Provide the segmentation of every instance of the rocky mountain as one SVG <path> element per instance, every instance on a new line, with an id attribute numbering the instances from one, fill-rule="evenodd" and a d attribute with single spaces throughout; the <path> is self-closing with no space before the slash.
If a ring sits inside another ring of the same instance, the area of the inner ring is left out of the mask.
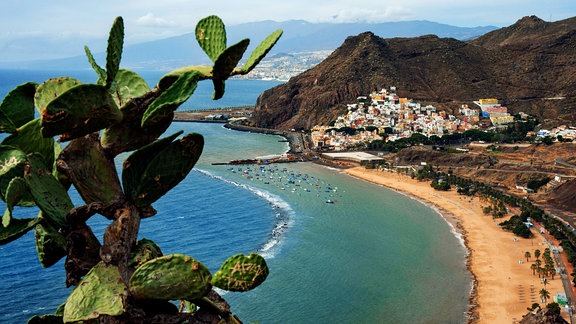
<path id="1" fill-rule="evenodd" d="M 472 105 L 472 101 L 481 98 L 497 98 L 513 112 L 521 111 L 534 114 L 547 123 L 573 123 L 576 111 L 576 18 L 553 22 L 546 22 L 534 16 L 521 18 L 511 26 L 492 31 L 478 38 L 468 41 L 439 37 L 432 35 L 404 38 L 382 38 L 369 31 L 350 37 L 326 59 L 315 67 L 264 93 L 258 99 L 253 118 L 254 125 L 268 128 L 291 129 L 306 129 L 316 124 L 327 124 L 346 111 L 345 104 L 353 102 L 357 97 L 385 87 L 397 86 L 399 96 L 410 98 L 423 103 L 431 103 L 440 108 L 452 110 L 464 103 Z"/>

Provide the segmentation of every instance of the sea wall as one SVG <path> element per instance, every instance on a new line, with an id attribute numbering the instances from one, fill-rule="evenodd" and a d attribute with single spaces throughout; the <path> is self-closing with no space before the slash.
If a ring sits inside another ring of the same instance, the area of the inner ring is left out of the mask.
<path id="1" fill-rule="evenodd" d="M 262 128 L 254 127 L 232 123 L 226 123 L 224 127 L 235 130 L 266 134 L 275 135 L 281 136 L 285 138 L 289 144 L 290 148 L 288 153 L 294 154 L 303 153 L 304 149 L 304 139 L 302 134 L 298 132 L 293 132 Z"/>

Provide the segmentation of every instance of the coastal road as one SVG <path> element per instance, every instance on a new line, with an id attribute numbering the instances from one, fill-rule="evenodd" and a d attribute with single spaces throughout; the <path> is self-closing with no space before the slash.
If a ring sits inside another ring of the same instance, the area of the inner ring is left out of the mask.
<path id="1" fill-rule="evenodd" d="M 570 277 L 570 273 L 572 270 L 572 268 L 567 266 L 568 262 L 565 255 L 561 255 L 561 253 L 555 252 L 553 254 L 556 263 L 561 272 L 560 275 L 565 292 L 568 299 L 568 304 L 573 311 L 576 301 L 576 293 L 575 295 L 573 284 Z M 540 224 L 535 222 L 534 225 L 537 230 L 542 236 L 546 241 L 550 247 L 554 246 L 558 247 L 560 242 L 553 237 L 549 235 L 546 231 L 542 231 L 542 228 Z M 576 323 L 576 315 L 572 310 L 570 313 L 570 323 Z"/>

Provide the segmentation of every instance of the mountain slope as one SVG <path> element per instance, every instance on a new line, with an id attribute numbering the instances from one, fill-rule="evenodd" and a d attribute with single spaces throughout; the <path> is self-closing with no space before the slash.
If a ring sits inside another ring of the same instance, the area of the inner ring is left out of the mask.
<path id="1" fill-rule="evenodd" d="M 253 119 L 256 126 L 282 129 L 299 128 L 307 129 L 316 124 L 327 124 L 345 111 L 345 103 L 351 103 L 356 97 L 384 87 L 397 86 L 400 97 L 408 97 L 424 103 L 434 103 L 442 108 L 454 109 L 463 103 L 472 104 L 473 100 L 490 97 L 498 98 L 513 111 L 531 112 L 544 120 L 559 122 L 573 118 L 575 114 L 576 74 L 576 22 L 574 18 L 552 23 L 542 21 L 536 17 L 524 17 L 512 26 L 493 31 L 468 42 L 428 35 L 414 38 L 381 38 L 369 32 L 350 37 L 322 63 L 284 84 L 264 92 L 258 100 Z M 561 100 L 546 100 L 554 97 L 567 97 Z"/>

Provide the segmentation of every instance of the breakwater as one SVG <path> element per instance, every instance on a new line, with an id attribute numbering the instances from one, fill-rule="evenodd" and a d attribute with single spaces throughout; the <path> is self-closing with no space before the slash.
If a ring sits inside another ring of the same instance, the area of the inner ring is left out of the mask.
<path id="1" fill-rule="evenodd" d="M 291 131 L 286 131 L 270 129 L 254 127 L 232 123 L 226 123 L 224 127 L 235 130 L 240 131 L 252 132 L 256 133 L 272 135 L 276 135 L 284 137 L 289 144 L 290 148 L 287 153 L 295 154 L 299 154 L 304 153 L 307 148 L 306 141 L 303 134 L 299 132 Z"/>
<path id="2" fill-rule="evenodd" d="M 231 107 L 219 108 L 196 110 L 175 111 L 174 118 L 175 121 L 190 122 L 202 122 L 225 123 L 234 118 L 246 118 L 250 117 L 254 108 L 253 106 L 239 106 L 235 107 Z"/>

